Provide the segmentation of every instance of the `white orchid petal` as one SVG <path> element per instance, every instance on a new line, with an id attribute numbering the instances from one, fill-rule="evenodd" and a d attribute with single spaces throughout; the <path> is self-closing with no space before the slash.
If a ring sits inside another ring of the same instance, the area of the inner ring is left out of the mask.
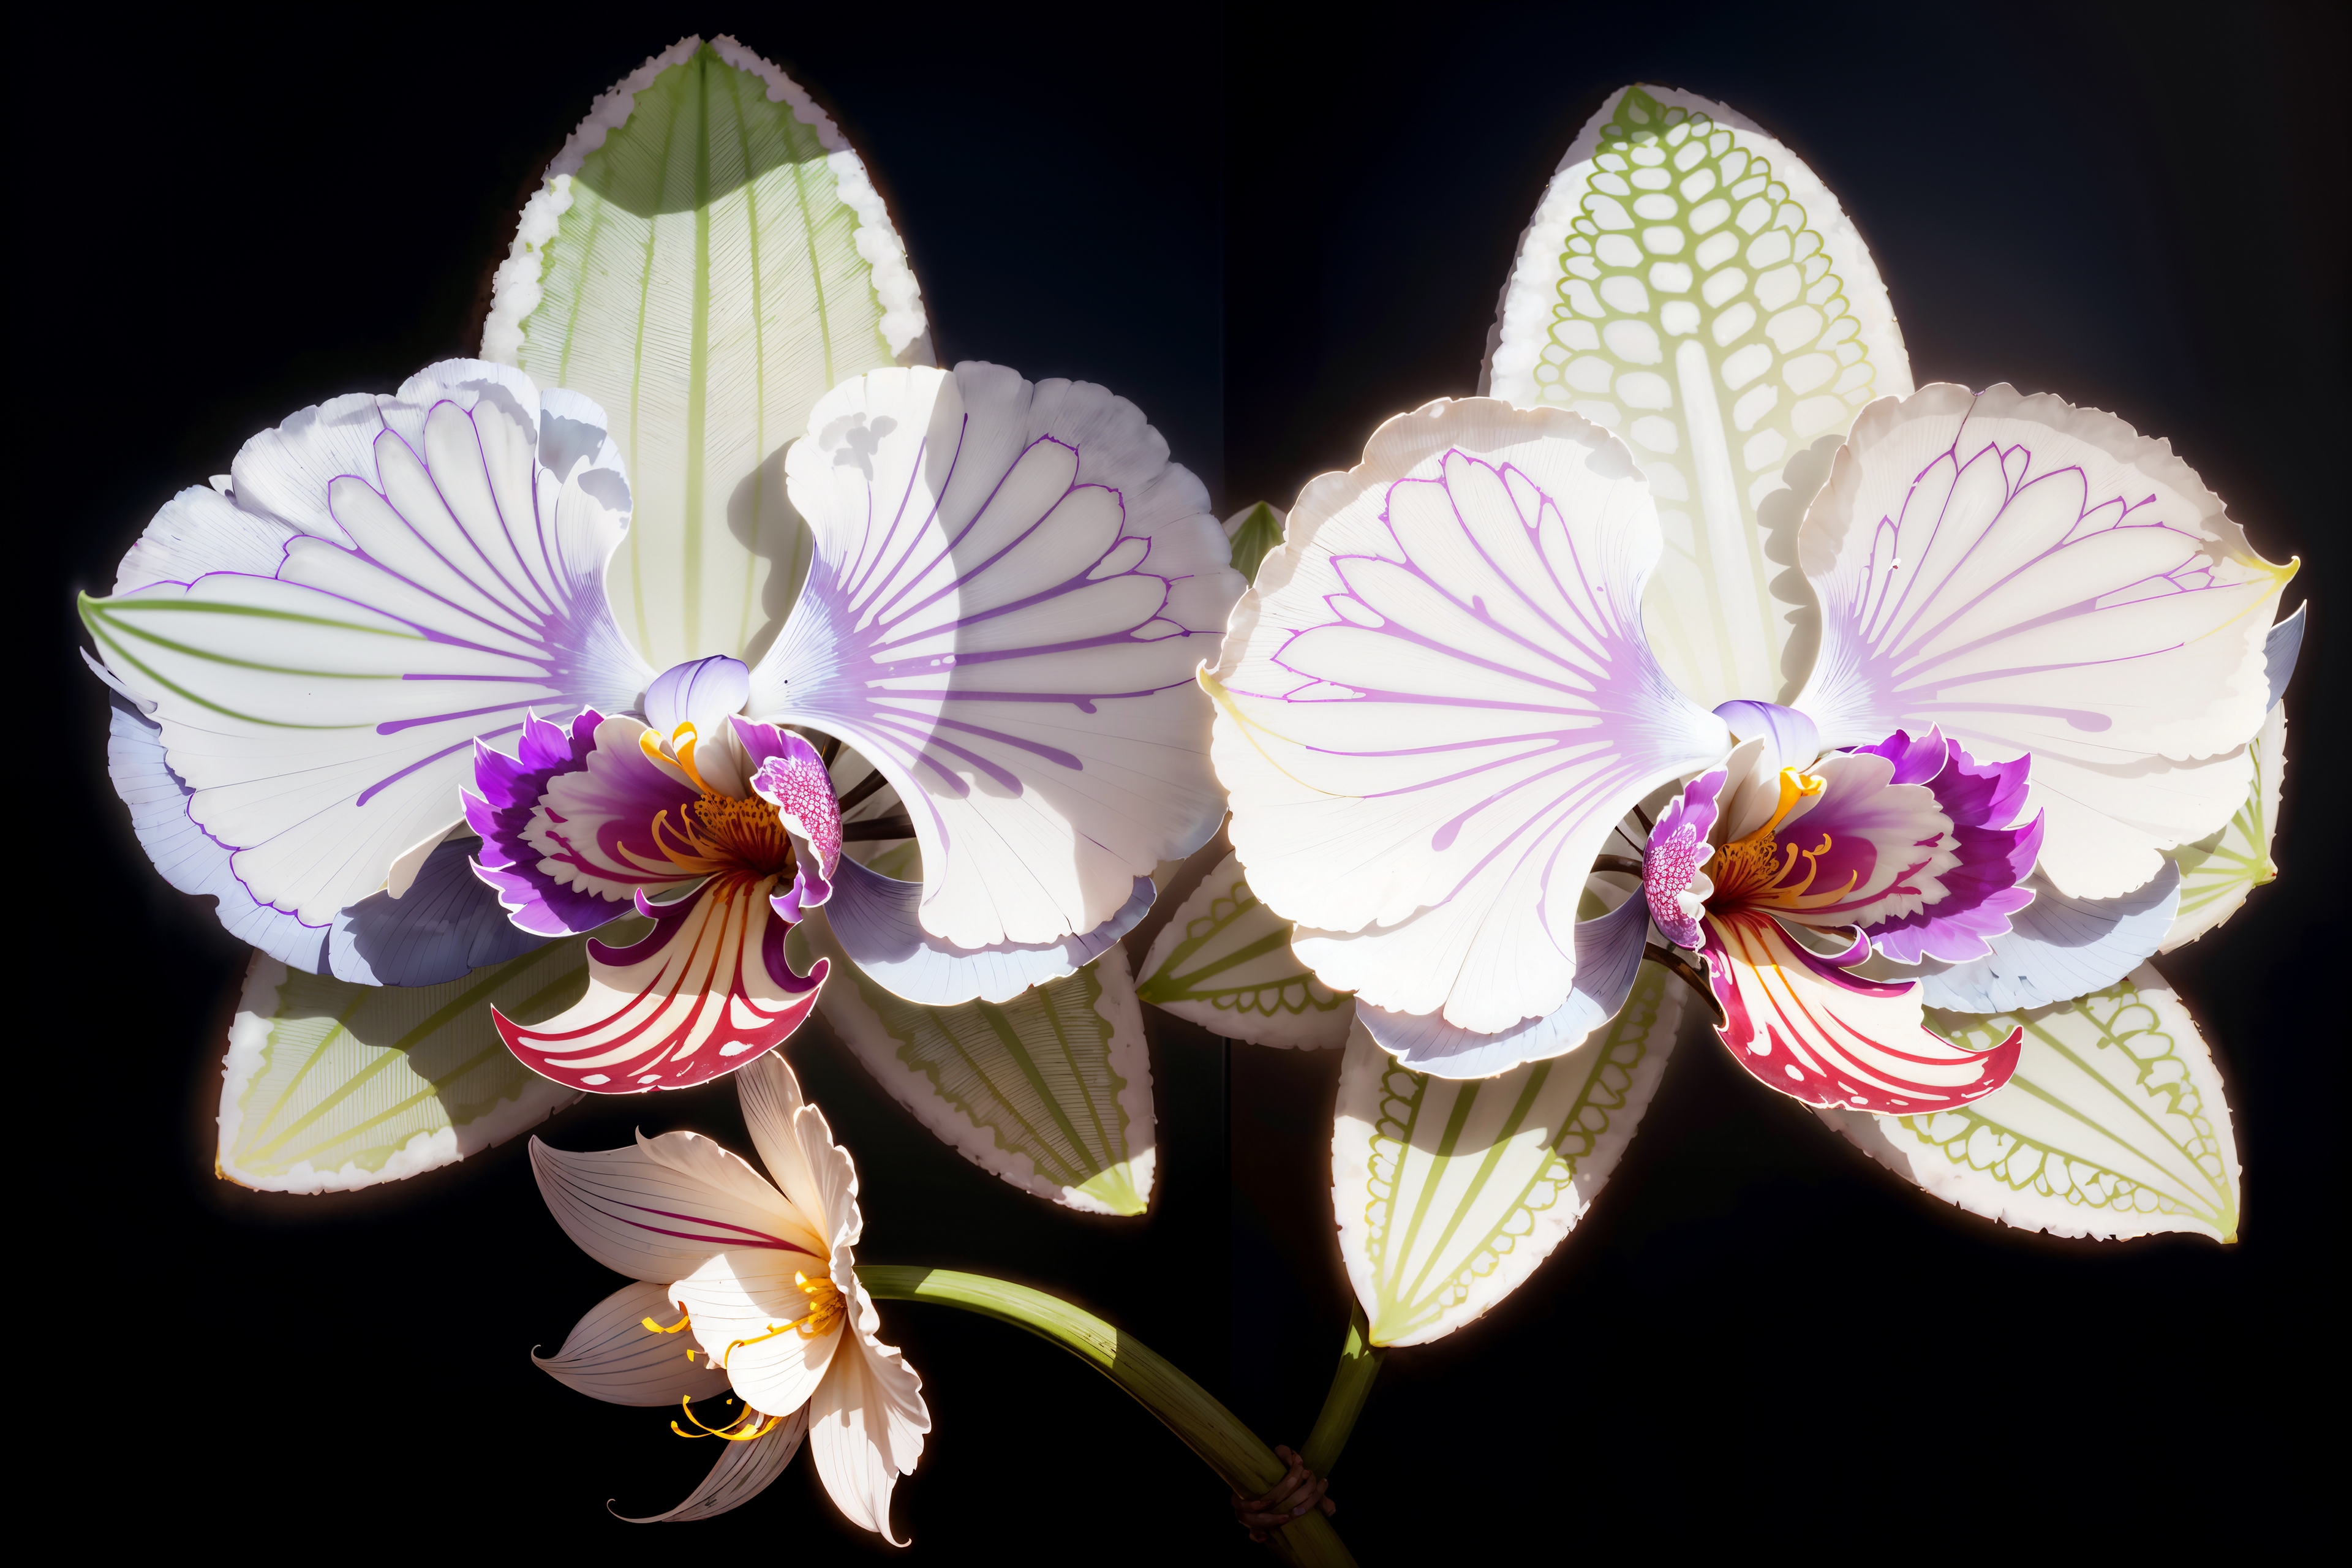
<path id="1" fill-rule="evenodd" d="M 875 762 L 912 815 L 924 866 L 923 929 L 962 948 L 1049 943 L 1110 921 L 1160 860 L 1185 856 L 1214 832 L 1223 806 L 1205 754 L 1206 703 L 1190 680 L 1242 586 L 1203 491 L 1131 405 L 1086 383 L 1028 383 L 1003 367 L 967 363 L 950 374 L 927 369 L 875 372 L 828 393 L 785 463 L 793 499 L 815 532 L 817 560 L 787 629 L 752 673 L 751 712 L 839 734 Z"/>
<path id="2" fill-rule="evenodd" d="M 858 154 L 812 96 L 772 63 L 724 37 L 682 39 L 602 96 L 555 159 L 523 211 L 509 258 L 498 271 L 483 353 L 597 398 L 623 433 L 638 508 L 631 533 L 614 561 L 614 600 L 628 635 L 657 668 L 713 654 L 757 659 L 792 605 L 809 563 L 809 534 L 786 498 L 781 453 L 803 429 L 811 405 L 838 381 L 873 367 L 931 361 L 924 309 L 901 242 Z"/>
<path id="3" fill-rule="evenodd" d="M 1139 998 L 1228 1037 L 1279 1048 L 1331 1049 L 1345 1045 L 1354 1011 L 1351 998 L 1327 986 L 1292 950 L 1292 924 L 1276 915 L 1250 890 L 1236 856 L 1227 855 L 1171 916 L 1144 959 L 1136 989 Z"/>
<path id="4" fill-rule="evenodd" d="M 811 1454 L 829 1494 L 846 1519 L 898 1545 L 906 1544 L 890 1531 L 889 1504 L 898 1476 L 913 1472 L 931 1425 L 919 1378 L 897 1350 L 859 1333 L 837 1356 L 808 1408 Z"/>
<path id="5" fill-rule="evenodd" d="M 2167 852 L 2180 870 L 2180 894 L 2174 921 L 2155 951 L 2165 953 L 2195 940 L 2225 921 L 2241 908 L 2252 889 L 2275 879 L 2278 870 L 2269 853 L 2276 828 L 2285 763 L 2286 713 L 2283 700 L 2271 707 L 2260 736 L 2247 748 L 2253 778 L 2243 802 L 2229 823 L 2205 838 Z"/>
<path id="6" fill-rule="evenodd" d="M 2074 900 L 2058 891 L 2038 869 L 2025 883 L 2035 894 L 2032 903 L 2010 916 L 2011 931 L 1987 940 L 1988 954 L 1974 960 L 1945 965 L 1931 960 L 1913 967 L 1863 968 L 1873 978 L 1917 980 L 1924 1005 L 1960 1013 L 2005 1014 L 2061 1002 L 2112 986 L 2157 952 L 2173 923 L 2182 881 L 2177 866 L 2168 863 L 2149 885 L 2115 900 Z"/>
<path id="7" fill-rule="evenodd" d="M 902 998 L 927 1006 L 948 1006 L 971 1001 L 1008 1003 L 1034 986 L 1071 974 L 1111 947 L 1148 913 L 1157 893 L 1150 877 L 1136 878 L 1128 901 L 1094 930 L 1036 944 L 1003 942 L 967 949 L 932 935 L 922 928 L 922 882 L 892 879 L 853 860 L 840 865 L 823 916 L 842 952 L 865 974 Z"/>
<path id="8" fill-rule="evenodd" d="M 683 1333 L 656 1333 L 645 1327 L 647 1318 L 667 1326 L 674 1317 L 667 1289 L 660 1284 L 635 1280 L 611 1294 L 583 1317 L 553 1356 L 532 1355 L 537 1366 L 568 1386 L 604 1402 L 635 1406 L 675 1406 L 682 1400 L 715 1397 L 728 1391 L 727 1375 Z"/>
<path id="9" fill-rule="evenodd" d="M 1984 762 L 2032 754 L 2028 809 L 2048 812 L 2042 864 L 2057 888 L 2080 898 L 2112 898 L 2144 884 L 2158 872 L 2160 851 L 2213 832 L 2244 799 L 2251 769 L 2242 747 L 2260 727 L 2269 700 L 2265 645 L 2278 595 L 2294 568 L 2264 562 L 2184 462 L 2110 416 L 1998 385 L 1980 395 L 1938 384 L 1864 411 L 1801 534 L 1800 563 L 1823 601 L 1823 643 L 1812 677 L 1793 704 L 1817 720 L 1830 745 L 1870 744 L 1899 727 L 1936 724 Z"/>
<path id="10" fill-rule="evenodd" d="M 2023 1047 L 2010 1084 L 1964 1107 L 1930 1114 L 1894 1116 L 1830 1109 L 1819 1114 L 1873 1157 L 1935 1197 L 2007 1225 L 2057 1236 L 2123 1238 L 2179 1231 L 2233 1241 L 2239 1224 L 2241 1166 L 2221 1076 L 2191 1016 L 2160 975 L 2145 964 L 2120 983 L 2053 1007 L 1989 1017 L 1937 1014 L 1933 1023 L 1979 1047 L 2020 1029 Z"/>
<path id="11" fill-rule="evenodd" d="M 1591 862 L 1626 810 L 1661 783 L 1720 759 L 1728 743 L 1725 723 L 1672 689 L 1648 651 L 1636 606 L 1660 543 L 1651 498 L 1623 446 L 1574 416 L 1480 400 L 1435 403 L 1381 427 L 1357 469 L 1315 480 L 1290 516 L 1286 541 L 1235 611 L 1219 665 L 1202 678 L 1221 704 L 1214 740 L 1218 772 L 1234 794 L 1233 842 L 1258 897 L 1301 928 L 1293 947 L 1328 985 L 1397 1012 L 1443 1015 L 1454 1026 L 1489 1034 L 1556 1011 L 1573 987 L 1570 926 Z"/>
<path id="12" fill-rule="evenodd" d="M 1733 109 L 1682 90 L 1637 85 L 1612 94 L 1570 147 L 1530 222 L 1506 288 L 1480 390 L 1521 405 L 1570 407 L 1631 440 L 1657 496 L 1666 548 L 1643 603 L 1644 623 L 1663 668 L 1707 707 L 1729 699 L 1782 700 L 1802 679 L 1819 620 L 1811 596 L 1781 569 L 1807 500 L 1827 474 L 1830 449 L 1869 398 L 1911 391 L 1909 365 L 1884 286 L 1861 237 L 1831 193 L 1794 153 Z"/>
<path id="13" fill-rule="evenodd" d="M 739 1159 L 692 1133 L 671 1132 L 625 1149 L 578 1152 L 555 1150 L 534 1137 L 530 1145 L 533 1173 L 552 1215 L 573 1241 L 604 1266 L 635 1279 L 667 1283 L 690 1276 L 714 1255 L 732 1247 L 803 1259 L 797 1267 L 824 1266 L 830 1251 L 824 1239 L 809 1232 L 793 1207 Z M 720 1158 L 709 1157 L 692 1144 L 705 1145 Z M 656 1158 L 655 1146 L 672 1158 Z"/>
<path id="14" fill-rule="evenodd" d="M 284 561 L 267 575 L 247 573 L 253 540 L 218 535 L 226 569 L 83 604 L 84 619 L 111 672 L 152 710 L 172 770 L 192 788 L 188 816 L 234 853 L 234 869 L 254 898 L 317 927 L 383 885 L 396 858 L 457 816 L 474 737 L 511 732 L 531 709 L 551 715 L 591 703 L 629 707 L 648 673 L 619 640 L 602 584 L 604 558 L 626 525 L 627 487 L 615 468 L 576 463 L 562 482 L 536 460 L 544 420 L 536 390 L 514 370 L 461 360 L 419 374 L 394 397 L 339 398 L 247 443 L 229 501 L 288 530 Z M 179 520 L 158 518 L 161 532 L 181 539 Z"/>
<path id="15" fill-rule="evenodd" d="M 754 1499 L 781 1475 L 799 1451 L 805 1436 L 805 1411 L 794 1411 L 757 1438 L 720 1442 L 720 1451 L 706 1479 L 677 1506 L 655 1516 L 622 1517 L 629 1523 L 689 1522 L 719 1516 Z"/>

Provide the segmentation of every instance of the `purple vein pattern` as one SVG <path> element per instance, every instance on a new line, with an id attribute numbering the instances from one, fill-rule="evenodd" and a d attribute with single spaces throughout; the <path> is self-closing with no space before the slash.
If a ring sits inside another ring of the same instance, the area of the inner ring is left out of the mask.
<path id="1" fill-rule="evenodd" d="M 633 708 L 650 672 L 622 639 L 604 597 L 604 565 L 626 525 L 627 489 L 597 409 L 572 394 L 541 393 L 515 370 L 453 361 L 420 373 L 394 397 L 347 396 L 303 413 L 246 445 L 225 492 L 187 491 L 165 509 L 125 562 L 116 596 L 83 605 L 101 659 L 156 726 L 172 771 L 188 785 L 188 817 L 224 848 L 250 900 L 319 927 L 383 884 L 394 858 L 456 821 L 476 739 L 515 737 L 531 710 L 560 721 L 587 705 Z"/>
<path id="2" fill-rule="evenodd" d="M 1086 383 L 1028 383 L 1002 367 L 968 363 L 949 374 L 927 369 L 874 372 L 828 394 L 786 460 L 790 495 L 814 531 L 816 559 L 784 633 L 751 678 L 751 711 L 840 734 L 879 767 L 911 815 L 925 865 L 922 927 L 962 948 L 1054 942 L 1111 920 L 1158 861 L 1188 853 L 1215 829 L 1223 803 L 1205 752 L 1207 703 L 1191 679 L 1199 660 L 1213 654 L 1241 584 L 1203 491 L 1131 405 Z"/>
<path id="3" fill-rule="evenodd" d="M 1898 728 L 1936 726 L 1983 763 L 2033 756 L 2027 806 L 2049 816 L 2042 864 L 2060 889 L 2082 897 L 2112 897 L 2141 885 L 2158 871 L 2158 851 L 2219 828 L 2244 799 L 2250 774 L 2243 746 L 2261 726 L 2269 691 L 2263 643 L 2291 570 L 2264 562 L 2167 443 L 2142 438 L 2113 416 L 1998 385 L 1980 395 L 1941 384 L 1866 409 L 1802 528 L 1800 562 L 1823 603 L 1822 643 L 1812 675 L 1796 701 L 1832 746 L 1867 745 Z"/>
<path id="4" fill-rule="evenodd" d="M 1383 426 L 1357 470 L 1316 481 L 1292 515 L 1286 550 L 1268 561 L 1208 682 L 1220 700 L 1216 761 L 1234 796 L 1234 844 L 1258 896 L 1300 926 L 1296 951 L 1328 983 L 1398 1014 L 1437 1014 L 1457 1028 L 1493 1034 L 1555 1012 L 1576 981 L 1574 917 L 1595 855 L 1623 814 L 1655 786 L 1721 758 L 1728 731 L 1665 679 L 1643 637 L 1637 606 L 1661 543 L 1650 497 L 1626 450 L 1577 416 L 1469 399 L 1433 406 Z"/>

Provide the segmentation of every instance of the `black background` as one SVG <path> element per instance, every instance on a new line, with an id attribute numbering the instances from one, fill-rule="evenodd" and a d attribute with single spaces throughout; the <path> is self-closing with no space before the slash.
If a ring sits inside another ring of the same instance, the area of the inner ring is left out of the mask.
<path id="1" fill-rule="evenodd" d="M 16 1415 L 65 1468 L 18 1510 L 67 1512 L 100 1539 L 160 1532 L 270 1560 L 496 1547 L 768 1550 L 822 1559 L 884 1550 L 838 1521 L 803 1459 L 765 1498 L 679 1542 L 611 1521 L 675 1503 L 710 1458 L 647 1413 L 594 1405 L 530 1367 L 613 1282 L 546 1217 L 518 1143 L 384 1191 L 313 1199 L 245 1194 L 209 1172 L 222 1040 L 243 956 L 205 911 L 151 873 L 103 777 L 104 695 L 78 664 L 70 589 L 97 589 L 157 505 L 296 408 L 474 349 L 479 292 L 520 197 L 594 94 L 685 31 L 734 31 L 834 103 L 894 205 L 943 354 L 1101 381 L 1138 402 L 1227 510 L 1348 464 L 1385 416 L 1474 386 L 1497 289 L 1550 168 L 1606 90 L 1635 79 L 1689 88 L 1738 106 L 1803 155 L 1864 230 L 1892 294 L 1918 377 L 2054 391 L 2170 437 L 2271 558 L 2301 553 L 2313 624 L 2294 689 L 2279 884 L 2166 967 L 2217 1041 L 2247 1168 L 2242 1240 L 2063 1243 L 1999 1230 L 1900 1187 L 1706 1047 L 1686 1047 L 1599 1208 L 1528 1286 L 1475 1328 L 1391 1359 L 1336 1477 L 1339 1528 L 1366 1563 L 1519 1547 L 1549 1557 L 1725 1542 L 1853 1555 L 2030 1549 L 2046 1529 L 2174 1547 L 2210 1529 L 2253 1547 L 2335 1488 L 2315 1468 L 2340 1440 L 2340 1293 L 2343 1007 L 2319 999 L 2343 962 L 2334 908 L 2344 864 L 2337 607 L 2347 603 L 2346 26 L 2340 8 L 2042 5 L 1465 7 L 1357 11 L 1325 30 L 1256 10 L 1028 7 L 983 15 L 737 5 L 283 11 L 276 19 L 16 35 L 14 545 L 37 558 L 10 588 L 27 681 L 16 721 L 17 921 L 16 1214 L 36 1224 L 16 1293 L 17 1359 L 58 1369 L 63 1392 Z M 1055 1211 L 967 1167 L 820 1040 L 793 1055 L 862 1167 L 868 1259 L 970 1267 L 1051 1287 L 1111 1317 L 1200 1377 L 1270 1440 L 1300 1441 L 1318 1408 L 1346 1311 L 1324 1152 L 1337 1058 L 1223 1047 L 1155 1014 L 1160 1187 L 1148 1220 L 1111 1222 Z M 895 1513 L 928 1560 L 1249 1561 L 1212 1476 L 1110 1385 L 1042 1342 L 940 1309 L 886 1305 L 886 1329 L 923 1373 L 938 1428 Z M 732 1096 L 723 1089 L 571 1111 L 549 1133 L 574 1149 L 684 1124 L 742 1145 Z"/>

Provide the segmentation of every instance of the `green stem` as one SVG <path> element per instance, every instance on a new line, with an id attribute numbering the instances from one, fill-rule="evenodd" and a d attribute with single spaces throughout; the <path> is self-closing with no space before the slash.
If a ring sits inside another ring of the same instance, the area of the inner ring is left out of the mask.
<path id="1" fill-rule="evenodd" d="M 862 1265 L 857 1279 L 876 1299 L 925 1301 L 976 1312 L 1024 1329 L 1078 1356 L 1121 1387 L 1169 1427 L 1239 1495 L 1256 1498 L 1270 1490 L 1286 1471 L 1281 1460 L 1228 1409 L 1180 1370 L 1131 1335 L 1052 1295 L 987 1276 L 919 1267 Z M 1321 1512 L 1312 1510 L 1270 1535 L 1285 1561 L 1311 1568 L 1354 1568 L 1354 1560 Z"/>
<path id="2" fill-rule="evenodd" d="M 1378 1374 L 1386 1349 L 1370 1343 L 1368 1321 L 1360 1303 L 1354 1305 L 1340 1358 L 1325 1404 L 1301 1453 L 1307 1468 L 1327 1479 L 1338 1460 Z"/>

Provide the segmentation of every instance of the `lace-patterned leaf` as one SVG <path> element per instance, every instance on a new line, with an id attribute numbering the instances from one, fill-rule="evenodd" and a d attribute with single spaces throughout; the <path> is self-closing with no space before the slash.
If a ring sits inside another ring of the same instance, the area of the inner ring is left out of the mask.
<path id="1" fill-rule="evenodd" d="M 508 1051 L 492 1024 L 491 1005 L 532 1022 L 552 1016 L 578 999 L 588 983 L 583 938 L 556 942 L 454 982 L 418 987 L 362 985 L 287 969 L 279 961 L 257 953 L 250 968 L 224 1064 L 216 1172 L 239 1184 L 261 1190 L 300 1193 L 352 1190 L 439 1168 L 523 1132 L 582 1097 L 577 1091 L 531 1074 Z"/>
<path id="2" fill-rule="evenodd" d="M 1352 998 L 1323 984 L 1291 950 L 1292 926 L 1261 903 L 1249 889 L 1236 856 L 1228 855 L 1168 920 L 1143 962 L 1144 977 L 1136 984 L 1139 998 L 1228 1037 L 1276 1047 L 1333 1048 L 1345 1045 L 1353 1014 Z"/>
<path id="3" fill-rule="evenodd" d="M 1351 1035 L 1343 1064 L 1332 1143 L 1334 1199 L 1348 1271 L 1377 1345 L 1414 1344 L 1439 1339 L 1482 1315 L 1528 1279 L 1580 1219 L 1619 1161 L 1660 1080 L 1689 991 L 1656 964 L 1644 963 L 1623 1011 L 1580 1049 L 1482 1080 L 1452 1080 L 1412 1073 L 1379 1048 L 1360 1026 Z"/>
<path id="4" fill-rule="evenodd" d="M 845 958 L 820 921 L 795 930 L 788 950 L 796 965 L 816 952 L 835 958 L 831 979 L 819 996 L 818 1014 L 899 1103 L 962 1155 L 1018 1188 L 1080 1211 L 1132 1215 L 1148 1210 L 1155 1174 L 1154 1121 L 1150 1060 L 1126 952 L 1115 943 L 1092 963 L 1001 1005 L 979 1001 L 934 1008 L 908 1001 L 876 984 Z"/>
<path id="5" fill-rule="evenodd" d="M 1506 289 L 1483 389 L 1521 404 L 1567 405 L 1633 442 L 1656 496 L 1667 548 L 1643 601 L 1644 624 L 1663 668 L 1706 707 L 1734 699 L 1785 700 L 1810 663 L 1818 625 L 1812 594 L 1791 566 L 1796 526 L 1853 413 L 1872 398 L 1912 390 L 1907 358 L 1875 265 L 1832 195 L 1790 151 L 1730 109 L 1685 91 L 1633 86 L 1615 95 L 1573 142 L 1532 218 Z"/>
<path id="6" fill-rule="evenodd" d="M 613 563 L 612 597 L 623 627 L 657 669 L 713 653 L 756 660 L 789 611 L 811 561 L 810 535 L 787 500 L 780 460 L 819 395 L 840 381 L 880 365 L 930 363 L 923 307 L 901 243 L 857 154 L 808 93 L 770 63 L 726 37 L 683 39 L 598 100 L 525 209 L 485 328 L 484 355 L 597 399 L 610 414 L 635 496 L 634 526 Z"/>
<path id="7" fill-rule="evenodd" d="M 2014 1226 L 2063 1237 L 2118 1239 L 2181 1230 L 2233 1241 L 2240 1210 L 2238 1154 L 2219 1072 L 2190 1014 L 2152 967 L 2143 965 L 2121 983 L 2068 1004 L 2002 1016 L 1931 1013 L 1936 1029 L 1979 1048 L 2021 1026 L 2025 1041 L 2011 1082 L 1966 1108 L 1900 1118 L 1828 1109 L 1816 1113 L 1884 1165 L 1946 1202 Z"/>

